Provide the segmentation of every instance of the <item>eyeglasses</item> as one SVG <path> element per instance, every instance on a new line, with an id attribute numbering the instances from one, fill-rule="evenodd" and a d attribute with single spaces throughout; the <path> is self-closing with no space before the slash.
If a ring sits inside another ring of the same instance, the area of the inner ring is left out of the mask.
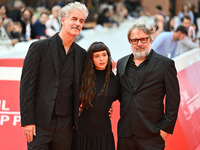
<path id="1" fill-rule="evenodd" d="M 138 44 L 139 40 L 142 44 L 146 44 L 148 41 L 149 36 L 147 37 L 146 37 L 138 39 L 130 39 L 131 43 L 134 45 Z"/>

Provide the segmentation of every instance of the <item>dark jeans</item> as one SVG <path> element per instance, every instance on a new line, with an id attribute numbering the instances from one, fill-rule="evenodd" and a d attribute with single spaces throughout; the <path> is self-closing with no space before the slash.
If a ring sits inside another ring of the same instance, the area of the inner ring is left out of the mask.
<path id="1" fill-rule="evenodd" d="M 48 128 L 41 128 L 36 126 L 36 135 L 31 143 L 28 143 L 28 150 L 70 150 L 72 141 L 73 129 L 72 117 L 54 116 L 56 115 L 52 116 L 51 122 Z"/>
<path id="2" fill-rule="evenodd" d="M 165 142 L 162 138 L 161 136 L 149 137 L 140 137 L 132 136 L 130 137 L 119 137 L 118 140 L 117 150 L 164 150 L 165 146 Z"/>

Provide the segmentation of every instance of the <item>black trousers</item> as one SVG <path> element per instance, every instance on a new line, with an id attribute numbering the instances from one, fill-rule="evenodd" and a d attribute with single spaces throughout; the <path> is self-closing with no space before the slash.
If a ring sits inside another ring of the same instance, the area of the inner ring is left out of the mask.
<path id="1" fill-rule="evenodd" d="M 118 139 L 117 150 L 164 150 L 165 146 L 165 142 L 162 138 L 161 136 L 149 137 L 140 137 L 132 136 L 130 137 L 118 137 Z"/>
<path id="2" fill-rule="evenodd" d="M 27 144 L 28 146 L 28 150 L 71 150 L 72 138 L 73 132 L 73 128 L 72 117 L 68 117 L 58 116 L 53 115 L 51 121 L 51 122 L 48 128 L 41 128 L 36 126 L 36 135 L 33 139 L 33 142 Z"/>

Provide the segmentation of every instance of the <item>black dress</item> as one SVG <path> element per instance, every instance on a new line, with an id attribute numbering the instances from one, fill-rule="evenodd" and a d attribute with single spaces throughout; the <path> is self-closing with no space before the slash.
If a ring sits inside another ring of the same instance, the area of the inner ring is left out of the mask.
<path id="1" fill-rule="evenodd" d="M 92 102 L 93 107 L 88 110 L 84 109 L 81 114 L 79 120 L 79 129 L 75 132 L 73 140 L 73 150 L 114 150 L 115 148 L 114 139 L 111 127 L 111 122 L 109 116 L 109 110 L 113 101 L 117 100 L 119 96 L 120 92 L 120 86 L 119 79 L 115 75 L 111 75 L 109 79 L 108 94 L 105 96 L 104 94 L 99 96 L 97 96 L 98 94 L 101 90 L 104 84 L 105 80 L 106 71 L 95 70 L 96 76 L 96 85 L 95 83 L 96 91 L 96 95 Z"/>

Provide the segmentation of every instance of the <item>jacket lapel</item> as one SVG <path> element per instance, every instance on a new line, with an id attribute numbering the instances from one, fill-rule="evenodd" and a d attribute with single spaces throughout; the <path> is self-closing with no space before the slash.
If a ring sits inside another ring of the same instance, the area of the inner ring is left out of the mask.
<path id="1" fill-rule="evenodd" d="M 54 66 L 57 76 L 59 76 L 59 68 L 58 55 L 58 51 L 57 44 L 54 44 L 58 42 L 57 41 L 56 36 L 59 36 L 57 34 L 51 38 L 50 39 L 49 47 L 50 49 L 53 62 Z"/>
<path id="2" fill-rule="evenodd" d="M 131 94 L 132 92 L 132 88 L 130 83 L 127 78 L 125 74 L 126 67 L 128 63 L 128 61 L 130 57 L 130 55 L 128 55 L 128 56 L 123 59 L 125 60 L 123 60 L 120 68 L 119 68 L 121 71 L 120 70 L 121 74 L 120 72 L 121 79 L 123 82 L 122 87 L 123 85 L 125 89 L 126 88 Z"/>
<path id="3" fill-rule="evenodd" d="M 79 79 L 81 77 L 79 77 L 81 73 L 81 70 L 79 68 L 81 67 L 78 67 L 82 65 L 81 63 L 80 65 L 80 60 L 79 60 L 81 57 L 80 53 L 81 54 L 79 51 L 80 50 L 73 47 L 74 49 L 74 56 L 75 62 L 74 60 L 74 65 L 75 79 Z"/>

